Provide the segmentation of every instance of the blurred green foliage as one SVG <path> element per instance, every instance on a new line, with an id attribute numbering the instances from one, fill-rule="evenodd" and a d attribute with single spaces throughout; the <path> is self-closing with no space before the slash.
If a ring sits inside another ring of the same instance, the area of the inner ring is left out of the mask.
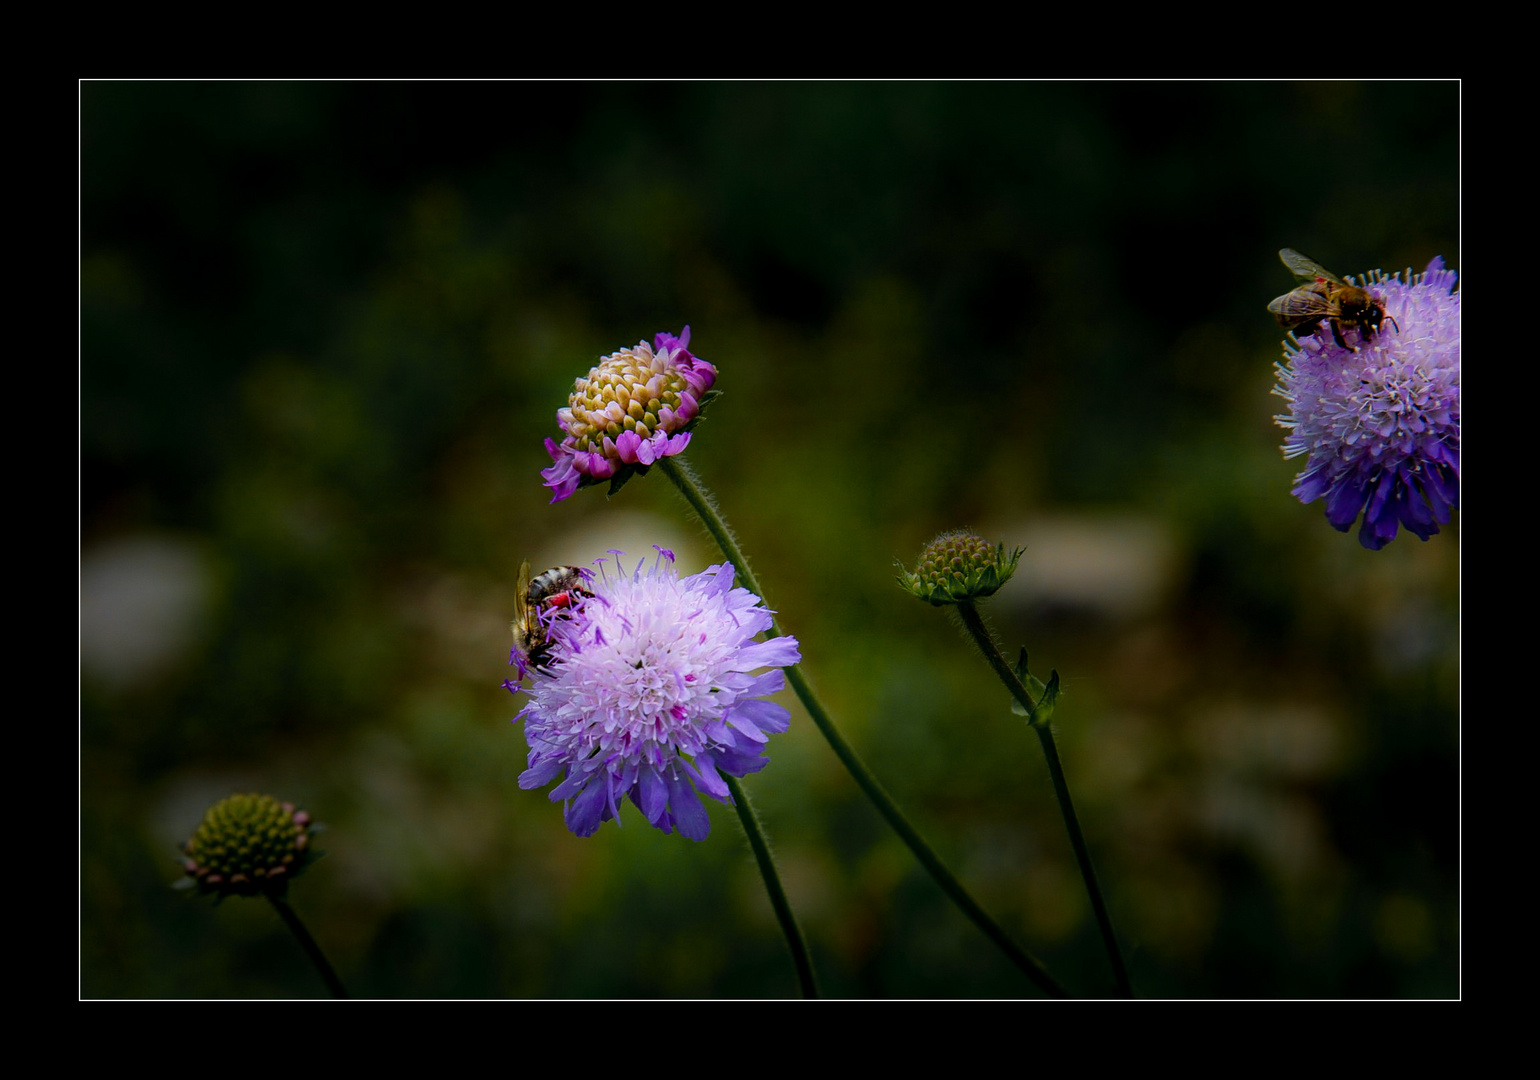
<path id="1" fill-rule="evenodd" d="M 588 841 L 570 836 L 544 794 L 517 790 L 526 750 L 503 679 L 517 567 L 674 546 L 686 572 L 718 558 L 661 475 L 550 507 L 538 475 L 564 394 L 600 355 L 688 323 L 722 390 L 688 455 L 716 492 L 843 732 L 979 900 L 1077 994 L 1107 994 L 1112 985 L 1036 743 L 962 637 L 892 580 L 936 532 L 965 525 L 1026 552 L 1016 578 L 988 607 L 1002 643 L 1061 673 L 1059 746 L 1139 992 L 1172 997 L 1416 997 L 1458 993 L 1458 522 L 1425 544 L 1405 534 L 1376 554 L 1293 500 L 1270 388 L 1280 335 L 1264 305 L 1292 285 L 1275 252 L 1291 245 L 1342 274 L 1458 260 L 1458 83 L 86 83 L 82 86 L 82 426 L 81 993 L 87 997 L 308 997 L 325 991 L 265 904 L 196 905 L 171 890 L 178 847 L 217 798 L 251 789 L 299 803 L 328 826 L 325 857 L 290 897 L 357 997 L 757 997 L 795 994 L 793 972 L 731 810 L 714 804 L 707 843 L 660 835 L 633 813 Z M 1037 996 L 917 869 L 790 698 L 794 724 L 747 787 L 771 836 L 827 991 L 835 996 Z"/>

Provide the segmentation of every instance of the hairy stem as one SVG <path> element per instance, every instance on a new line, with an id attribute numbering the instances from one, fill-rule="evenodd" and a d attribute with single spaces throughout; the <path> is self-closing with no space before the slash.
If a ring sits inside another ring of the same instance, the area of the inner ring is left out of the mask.
<path id="1" fill-rule="evenodd" d="M 1133 997 L 1132 987 L 1079 823 L 1049 724 L 1039 722 L 1037 704 L 1001 654 L 984 624 L 975 604 L 963 601 L 956 606 L 963 623 L 985 660 L 1019 703 L 1026 709 L 1029 723 L 1040 740 L 1069 836 L 1113 970 L 1120 997 Z"/>
<path id="2" fill-rule="evenodd" d="M 833 751 L 871 802 L 951 900 L 1030 979 L 1051 997 L 1068 997 L 1067 993 L 1037 960 L 1014 943 L 1002 928 L 982 909 L 909 822 L 906 816 L 867 768 L 836 727 L 797 664 L 785 669 L 788 681 Z M 677 456 L 659 459 L 658 464 L 694 510 L 729 561 L 735 566 L 740 583 L 762 599 L 766 597 L 731 531 L 692 469 Z M 785 635 L 778 620 L 772 620 L 771 636 Z"/>
<path id="3" fill-rule="evenodd" d="M 334 998 L 345 999 L 349 996 L 336 973 L 298 916 L 284 899 L 264 893 L 300 944 L 330 990 Z"/>
<path id="4" fill-rule="evenodd" d="M 806 942 L 785 894 L 770 848 L 747 797 L 736 777 L 724 772 L 720 774 L 729 787 L 738 815 L 764 881 L 771 904 L 790 949 L 804 1000 L 820 997 Z"/>

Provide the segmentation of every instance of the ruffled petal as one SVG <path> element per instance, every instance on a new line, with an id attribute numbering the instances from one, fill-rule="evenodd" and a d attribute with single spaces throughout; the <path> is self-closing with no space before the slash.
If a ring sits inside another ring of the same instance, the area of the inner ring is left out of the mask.
<path id="1" fill-rule="evenodd" d="M 565 763 L 560 758 L 549 758 L 537 764 L 533 763 L 518 778 L 518 785 L 521 789 L 529 790 L 541 787 L 557 776 L 565 767 Z"/>
<path id="2" fill-rule="evenodd" d="M 732 802 L 730 790 L 718 774 L 716 768 L 716 757 L 718 752 L 703 752 L 691 763 L 680 761 L 699 791 L 729 804 Z"/>
<path id="3" fill-rule="evenodd" d="M 639 771 L 638 786 L 638 805 L 649 823 L 656 825 L 667 809 L 668 795 L 667 785 L 652 766 L 645 766 Z"/>
<path id="4" fill-rule="evenodd" d="M 790 713 L 785 707 L 777 703 L 757 698 L 752 698 L 738 703 L 733 708 L 731 718 L 735 725 L 740 718 L 749 720 L 759 731 L 774 734 L 785 733 L 790 727 Z"/>
<path id="5" fill-rule="evenodd" d="M 577 836 L 584 837 L 594 835 L 602 822 L 608 795 L 607 786 L 603 777 L 596 777 L 575 798 L 568 802 L 564 810 L 564 820 L 570 830 Z"/>
<path id="6" fill-rule="evenodd" d="M 781 636 L 746 646 L 740 650 L 733 670 L 747 671 L 766 666 L 782 667 L 800 662 L 801 657 L 797 642 L 793 638 Z"/>
<path id="7" fill-rule="evenodd" d="M 696 792 L 681 772 L 674 772 L 666 778 L 669 791 L 669 810 L 675 826 L 682 835 L 691 840 L 702 841 L 709 835 L 710 827 L 709 817 Z"/>

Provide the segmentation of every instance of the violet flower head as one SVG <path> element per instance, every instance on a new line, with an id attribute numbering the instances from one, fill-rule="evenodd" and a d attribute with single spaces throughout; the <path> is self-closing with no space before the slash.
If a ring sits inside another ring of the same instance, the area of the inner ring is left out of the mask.
<path id="1" fill-rule="evenodd" d="M 1309 455 L 1292 491 L 1305 504 L 1324 497 L 1327 520 L 1339 531 L 1347 531 L 1362 513 L 1359 541 L 1365 547 L 1376 551 L 1392 540 L 1402 525 L 1425 541 L 1439 530 L 1458 506 L 1460 421 L 1460 319 L 1456 275 L 1436 256 L 1422 274 L 1386 276 L 1375 270 L 1361 285 L 1383 303 L 1387 317 L 1370 341 L 1357 336 L 1358 351 L 1337 344 L 1325 320 L 1313 334 L 1288 337 L 1274 392 L 1289 401 L 1289 412 L 1274 418 L 1288 433 L 1281 447 L 1286 458 Z"/>
<path id="2" fill-rule="evenodd" d="M 519 778 L 519 787 L 532 790 L 560 777 L 549 798 L 563 802 L 565 823 L 576 836 L 592 836 L 606 819 L 619 819 L 622 799 L 629 798 L 653 826 L 697 841 L 707 837 L 711 824 L 697 792 L 731 803 L 730 791 L 720 772 L 739 777 L 765 767 L 768 736 L 788 730 L 789 710 L 764 698 L 785 686 L 782 668 L 801 660 L 796 640 L 787 636 L 756 642 L 755 635 L 771 627 L 771 613 L 748 589 L 734 587 L 735 569 L 727 562 L 680 580 L 674 570 L 672 553 L 660 548 L 658 558 L 625 573 L 617 551 L 613 563 L 599 559 L 600 574 L 590 584 L 592 592 L 548 624 L 548 660 L 529 670 L 528 703 L 515 719 L 524 719 L 530 766 Z"/>
<path id="3" fill-rule="evenodd" d="M 559 444 L 547 437 L 544 444 L 554 464 L 542 471 L 544 485 L 553 489 L 552 503 L 567 499 L 580 487 L 609 480 L 623 480 L 629 471 L 644 472 L 657 459 L 682 452 L 690 441 L 689 427 L 699 415 L 701 405 L 716 378 L 716 367 L 694 357 L 688 350 L 691 329 L 687 325 L 679 335 L 657 333 L 652 347 L 643 342 L 604 357 L 584 377 L 577 379 L 567 407 L 558 410 L 557 419 L 564 436 Z"/>

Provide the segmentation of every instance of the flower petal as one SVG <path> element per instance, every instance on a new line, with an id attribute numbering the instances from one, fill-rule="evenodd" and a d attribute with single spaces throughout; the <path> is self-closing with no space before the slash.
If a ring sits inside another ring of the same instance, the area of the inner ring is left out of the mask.
<path id="1" fill-rule="evenodd" d="M 753 698 L 739 702 L 734 706 L 730 718 L 735 724 L 741 718 L 747 718 L 760 731 L 775 734 L 785 733 L 790 727 L 790 713 L 785 707 L 777 703 L 757 698 Z"/>
<path id="2" fill-rule="evenodd" d="M 787 636 L 780 636 L 761 642 L 752 644 L 740 649 L 732 670 L 749 671 L 765 666 L 783 667 L 800 662 L 801 658 L 797 639 Z"/>
<path id="3" fill-rule="evenodd" d="M 653 767 L 644 765 L 639 774 L 639 807 L 649 823 L 656 825 L 667 809 L 668 791 L 666 784 Z"/>
<path id="4" fill-rule="evenodd" d="M 694 781 L 701 791 L 721 801 L 731 803 L 731 793 L 725 782 L 718 775 L 716 767 L 716 754 L 708 752 L 698 756 L 693 764 L 692 772 Z"/>
<path id="5" fill-rule="evenodd" d="M 596 833 L 603 819 L 602 815 L 606 808 L 608 785 L 602 776 L 593 779 L 564 809 L 564 820 L 570 830 L 576 835 L 582 837 L 590 836 Z"/>
<path id="6" fill-rule="evenodd" d="M 710 827 L 709 818 L 694 789 L 682 773 L 675 771 L 666 778 L 669 791 L 669 810 L 680 833 L 688 839 L 702 841 L 709 835 Z"/>
<path id="7" fill-rule="evenodd" d="M 628 430 L 621 433 L 614 442 L 615 450 L 621 461 L 634 464 L 638 461 L 638 451 L 643 440 L 633 431 Z"/>
<path id="8" fill-rule="evenodd" d="M 565 764 L 560 758 L 549 758 L 537 764 L 531 763 L 530 767 L 520 774 L 517 785 L 522 789 L 529 790 L 541 787 L 557 776 L 565 768 Z"/>

